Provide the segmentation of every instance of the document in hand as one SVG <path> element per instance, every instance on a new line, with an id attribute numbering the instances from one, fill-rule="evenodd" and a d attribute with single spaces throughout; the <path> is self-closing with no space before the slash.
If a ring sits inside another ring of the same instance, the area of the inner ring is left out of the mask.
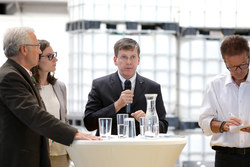
<path id="1" fill-rule="evenodd" d="M 242 129 L 248 127 L 250 127 L 250 125 L 242 125 L 238 126 L 229 126 L 230 130 L 228 131 L 233 132 L 238 132 Z"/>

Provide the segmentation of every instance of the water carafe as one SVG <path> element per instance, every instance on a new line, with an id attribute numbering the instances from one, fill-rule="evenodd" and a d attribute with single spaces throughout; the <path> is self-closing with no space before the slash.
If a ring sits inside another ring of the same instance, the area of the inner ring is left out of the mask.
<path id="1" fill-rule="evenodd" d="M 156 110 L 156 102 L 157 94 L 145 94 L 146 99 L 147 103 L 147 107 L 145 119 L 145 137 L 149 137 L 154 138 L 152 137 L 157 137 L 159 133 L 159 119 Z"/>

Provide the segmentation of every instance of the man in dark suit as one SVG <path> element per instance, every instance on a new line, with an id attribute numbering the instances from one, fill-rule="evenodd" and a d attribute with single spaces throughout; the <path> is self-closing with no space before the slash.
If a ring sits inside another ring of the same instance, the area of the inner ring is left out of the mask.
<path id="1" fill-rule="evenodd" d="M 0 167 L 50 167 L 50 163 L 48 153 L 48 142 L 47 137 L 65 145 L 70 145 L 75 140 L 81 139 L 88 140 L 99 140 L 97 137 L 90 135 L 78 132 L 77 129 L 65 124 L 48 113 L 45 109 L 35 84 L 30 77 L 31 72 L 29 70 L 38 63 L 39 53 L 41 53 L 38 41 L 32 28 L 20 27 L 18 28 L 13 28 L 8 30 L 4 38 L 4 53 L 8 59 L 0 69 Z"/>
<path id="2" fill-rule="evenodd" d="M 128 38 L 123 38 L 116 42 L 114 49 L 115 54 L 114 59 L 114 64 L 118 67 L 118 71 L 114 73 L 94 80 L 92 84 L 92 88 L 90 92 L 88 97 L 88 101 L 86 105 L 84 121 L 85 126 L 88 130 L 92 131 L 97 129 L 97 135 L 99 135 L 98 124 L 98 118 L 104 117 L 108 117 L 112 118 L 112 134 L 117 134 L 117 127 L 116 114 L 126 113 L 125 109 L 127 104 L 131 104 L 131 112 L 130 116 L 134 117 L 136 120 L 136 130 L 137 136 L 139 133 L 139 117 L 145 117 L 146 107 L 147 106 L 146 101 L 145 94 L 158 94 L 156 101 L 156 108 L 159 119 L 159 129 L 161 133 L 166 133 L 168 128 L 168 123 L 166 120 L 166 113 L 164 105 L 162 98 L 161 89 L 159 84 L 153 81 L 139 75 L 136 71 L 137 67 L 140 62 L 140 48 L 137 42 L 132 39 Z M 130 80 L 132 84 L 132 90 L 124 90 L 124 84 L 125 80 Z"/>

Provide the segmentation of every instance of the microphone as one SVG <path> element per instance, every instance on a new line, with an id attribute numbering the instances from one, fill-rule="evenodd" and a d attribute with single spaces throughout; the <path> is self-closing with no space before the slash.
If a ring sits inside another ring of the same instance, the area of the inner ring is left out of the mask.
<path id="1" fill-rule="evenodd" d="M 131 90 L 131 81 L 130 80 L 126 80 L 124 83 L 124 90 Z M 127 104 L 126 107 L 126 113 L 129 114 L 130 112 L 130 104 Z"/>

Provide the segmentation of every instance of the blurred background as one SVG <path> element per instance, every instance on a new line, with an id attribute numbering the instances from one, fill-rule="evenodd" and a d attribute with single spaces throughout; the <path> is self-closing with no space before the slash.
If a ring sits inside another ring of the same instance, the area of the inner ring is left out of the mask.
<path id="1" fill-rule="evenodd" d="M 54 50 L 58 52 L 58 57 L 56 77 L 66 83 L 68 91 L 68 112 L 70 123 L 85 132 L 94 134 L 94 132 L 86 132 L 82 119 L 87 99 L 93 79 L 116 71 L 116 67 L 113 62 L 113 44 L 122 37 L 129 37 L 135 39 L 141 46 L 141 62 L 137 71 L 142 75 L 160 83 L 168 119 L 170 125 L 169 134 L 186 135 L 188 142 L 175 166 L 213 166 L 214 152 L 209 145 L 210 138 L 203 135 L 197 123 L 200 113 L 199 108 L 201 104 L 204 90 L 209 79 L 219 73 L 227 72 L 219 51 L 220 43 L 224 36 L 235 34 L 240 34 L 250 40 L 250 22 L 246 19 L 250 14 L 248 8 L 250 1 L 246 0 L 118 0 L 0 0 L 0 48 L 2 48 L 3 35 L 7 28 L 18 26 L 28 26 L 34 28 L 38 39 L 46 39 L 50 42 Z M 1 51 L 0 66 L 7 60 L 2 50 Z"/>

